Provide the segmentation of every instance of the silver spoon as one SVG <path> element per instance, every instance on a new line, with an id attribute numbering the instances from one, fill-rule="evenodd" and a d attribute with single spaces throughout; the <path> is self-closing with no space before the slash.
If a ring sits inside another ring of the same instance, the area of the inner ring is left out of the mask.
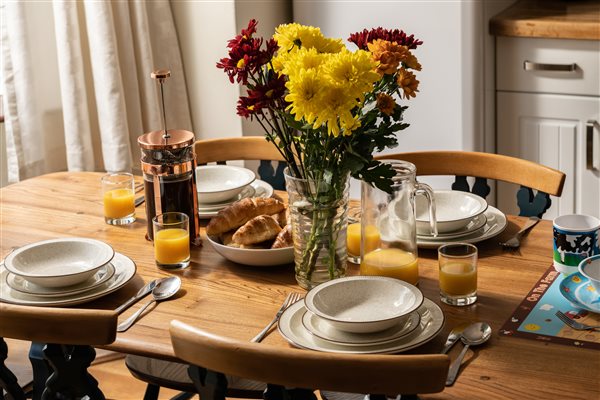
<path id="1" fill-rule="evenodd" d="M 462 333 L 461 340 L 464 344 L 464 347 L 456 360 L 451 364 L 446 382 L 446 386 L 452 385 L 455 381 L 463 359 L 469 347 L 485 343 L 491 336 L 492 332 L 490 325 L 484 322 L 477 322 L 468 326 Z"/>
<path id="2" fill-rule="evenodd" d="M 117 332 L 123 332 L 130 328 L 138 318 L 152 303 L 165 300 L 171 297 L 177 293 L 181 286 L 181 281 L 179 277 L 173 276 L 159 281 L 152 291 L 152 295 L 153 299 L 142 307 L 135 313 L 117 327 Z"/>

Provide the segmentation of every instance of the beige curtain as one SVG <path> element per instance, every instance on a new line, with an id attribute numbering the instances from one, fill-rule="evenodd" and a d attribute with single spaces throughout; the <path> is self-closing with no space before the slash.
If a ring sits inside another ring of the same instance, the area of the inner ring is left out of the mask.
<path id="1" fill-rule="evenodd" d="M 58 1 L 49 2 L 5 2 L 2 27 L 3 55 L 8 173 L 11 182 L 60 169 L 79 170 L 135 171 L 139 169 L 139 150 L 136 137 L 146 132 L 161 129 L 160 96 L 157 85 L 150 77 L 151 71 L 158 68 L 169 68 L 173 76 L 166 82 L 167 127 L 192 130 L 185 80 L 177 36 L 169 1 L 136 2 Z M 39 41 L 49 40 L 40 55 Z"/>

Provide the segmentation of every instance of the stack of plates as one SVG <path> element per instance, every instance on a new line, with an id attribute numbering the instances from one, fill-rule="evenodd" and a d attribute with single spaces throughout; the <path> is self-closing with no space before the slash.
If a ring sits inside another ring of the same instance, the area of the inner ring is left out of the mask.
<path id="1" fill-rule="evenodd" d="M 38 242 L 19 248 L 7 256 L 3 266 L 0 266 L 0 301 L 18 304 L 40 306 L 58 306 L 79 304 L 101 297 L 122 287 L 135 275 L 136 267 L 131 259 L 113 250 L 110 246 L 97 240 L 82 238 L 66 238 Z"/>
<path id="2" fill-rule="evenodd" d="M 436 248 L 442 244 L 457 242 L 476 243 L 493 237 L 499 234 L 506 228 L 507 222 L 506 216 L 500 210 L 488 205 L 484 199 L 476 195 L 459 191 L 434 191 L 435 196 L 438 234 L 435 238 L 430 229 L 428 211 L 424 198 L 417 197 L 416 205 L 417 223 L 417 243 L 419 247 L 430 248 Z"/>
<path id="3" fill-rule="evenodd" d="M 200 218 L 210 218 L 214 216 L 221 210 L 235 202 L 245 198 L 256 197 L 271 197 L 273 193 L 273 187 L 265 181 L 255 179 L 255 173 L 245 168 L 223 165 L 212 165 L 210 166 L 201 166 L 197 167 L 196 172 L 198 196 L 198 209 Z"/>
<path id="4" fill-rule="evenodd" d="M 327 352 L 371 354 L 382 353 L 396 353 L 414 348 L 423 344 L 435 337 L 443 327 L 444 316 L 440 308 L 430 300 L 422 297 L 417 288 L 411 290 L 415 297 L 405 290 L 401 301 L 393 305 L 386 301 L 392 299 L 382 291 L 372 290 L 384 280 L 399 282 L 390 278 L 374 277 L 352 277 L 339 279 L 330 282 L 340 281 L 342 286 L 348 286 L 344 280 L 351 281 L 352 289 L 346 288 L 342 290 L 354 298 L 360 297 L 360 305 L 348 303 L 344 311 L 338 314 L 338 320 L 331 320 L 320 315 L 318 302 L 325 301 L 332 306 L 337 303 L 328 296 L 320 299 L 318 294 L 309 292 L 304 301 L 296 302 L 284 312 L 279 321 L 279 331 L 286 340 L 297 347 Z M 352 316 L 347 314 L 356 312 L 361 307 L 363 312 L 368 308 L 369 321 L 358 319 L 356 313 Z M 362 289 L 357 284 L 362 285 L 365 279 L 370 280 L 368 293 L 361 294 Z M 341 325 L 337 323 L 344 320 L 344 314 L 347 318 Z M 374 279 L 377 285 L 370 285 Z M 399 303 L 402 310 L 396 309 Z M 410 286 L 402 282 L 406 286 Z"/>

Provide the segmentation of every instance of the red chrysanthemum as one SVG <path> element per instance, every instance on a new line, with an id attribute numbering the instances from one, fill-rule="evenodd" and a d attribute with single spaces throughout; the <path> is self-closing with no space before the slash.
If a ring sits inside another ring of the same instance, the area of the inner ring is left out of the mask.
<path id="1" fill-rule="evenodd" d="M 372 42 L 377 39 L 385 40 L 390 42 L 394 42 L 399 45 L 406 46 L 411 50 L 424 43 L 422 41 L 414 38 L 414 35 L 407 36 L 405 32 L 397 29 L 391 30 L 378 27 L 379 28 L 369 30 L 365 29 L 361 32 L 351 34 L 347 40 L 357 45 L 358 49 L 367 50 L 367 44 Z"/>
<path id="2" fill-rule="evenodd" d="M 277 108 L 277 102 L 283 99 L 285 92 L 285 78 L 282 76 L 278 76 L 274 75 L 265 85 L 257 85 L 251 89 L 249 89 L 246 96 L 241 96 L 238 102 L 237 111 L 238 115 L 248 118 L 258 113 L 265 108 Z"/>
<path id="3" fill-rule="evenodd" d="M 256 27 L 257 23 L 254 19 L 249 22 L 247 29 L 243 29 L 241 34 L 229 41 L 227 46 L 229 49 L 228 58 L 222 58 L 217 64 L 217 68 L 223 69 L 229 77 L 232 84 L 235 80 L 244 84 L 248 84 L 248 75 L 253 74 L 270 61 L 277 48 L 276 42 L 272 39 L 268 40 L 266 44 L 266 50 L 261 50 L 263 42 L 263 38 L 253 38 L 252 34 L 256 32 Z"/>

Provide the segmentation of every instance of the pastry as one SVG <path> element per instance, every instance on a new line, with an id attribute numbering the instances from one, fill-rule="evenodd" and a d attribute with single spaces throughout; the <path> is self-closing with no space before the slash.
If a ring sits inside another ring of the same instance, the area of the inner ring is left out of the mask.
<path id="1" fill-rule="evenodd" d="M 211 236 L 217 236 L 224 232 L 235 229 L 243 225 L 253 218 L 260 215 L 270 215 L 278 213 L 285 209 L 285 204 L 273 198 L 245 198 L 218 212 L 216 216 L 211 219 L 206 228 L 207 234 Z"/>
<path id="2" fill-rule="evenodd" d="M 243 245 L 248 245 L 263 242 L 275 238 L 282 229 L 274 218 L 269 215 L 260 215 L 250 220 L 236 231 L 232 238 L 235 243 Z"/>
<path id="3" fill-rule="evenodd" d="M 291 225 L 288 224 L 283 228 L 277 236 L 271 248 L 273 249 L 280 248 L 289 247 L 293 246 L 293 239 L 292 234 Z"/>

